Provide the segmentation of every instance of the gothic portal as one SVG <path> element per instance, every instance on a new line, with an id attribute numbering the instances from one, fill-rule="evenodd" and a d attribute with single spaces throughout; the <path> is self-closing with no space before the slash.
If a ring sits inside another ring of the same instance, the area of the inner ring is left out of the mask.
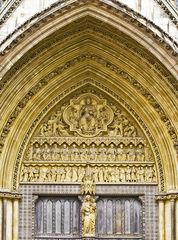
<path id="1" fill-rule="evenodd" d="M 82 239 L 91 240 L 95 239 L 120 240 L 178 240 L 178 175 L 177 171 L 178 137 L 178 97 L 177 93 L 178 69 L 177 65 L 178 41 L 176 21 L 177 13 L 171 2 L 161 3 L 155 0 L 144 0 L 145 6 L 141 0 L 125 1 L 106 0 L 40 1 L 31 6 L 27 0 L 4 2 L 2 12 L 4 17 L 0 31 L 4 37 L 0 47 L 0 164 L 0 240 L 77 240 Z M 6 36 L 6 28 L 11 23 L 17 24 L 12 33 Z M 150 7 L 151 14 L 147 11 Z"/>

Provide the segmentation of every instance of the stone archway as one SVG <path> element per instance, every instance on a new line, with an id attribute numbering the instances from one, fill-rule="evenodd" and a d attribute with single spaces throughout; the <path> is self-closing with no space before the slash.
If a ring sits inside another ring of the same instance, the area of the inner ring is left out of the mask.
<path id="1" fill-rule="evenodd" d="M 20 188 L 21 165 L 27 167 L 28 163 L 23 161 L 30 139 L 34 136 L 36 127 L 52 110 L 57 102 L 62 102 L 69 93 L 80 87 L 81 82 L 93 84 L 97 88 L 107 93 L 108 97 L 119 103 L 136 123 L 145 135 L 154 157 L 158 188 L 151 192 L 154 211 L 156 220 L 157 212 L 155 198 L 156 192 L 161 193 L 160 202 L 160 239 L 174 239 L 176 229 L 171 233 L 169 225 L 173 226 L 174 209 L 175 204 L 169 200 L 177 197 L 169 191 L 177 189 L 177 175 L 176 170 L 177 154 L 176 150 L 177 138 L 177 132 L 176 123 L 178 119 L 176 113 L 177 107 L 176 78 L 176 58 L 172 56 L 170 50 L 165 48 L 148 33 L 137 27 L 134 22 L 127 20 L 133 17 L 124 18 L 122 8 L 114 13 L 114 9 L 109 8 L 106 2 L 98 8 L 99 1 L 81 3 L 79 5 L 71 4 L 71 8 L 63 12 L 57 8 L 52 9 L 54 15 L 50 17 L 50 13 L 46 13 L 39 20 L 40 26 L 36 25 L 31 27 L 32 32 L 31 36 L 24 36 L 14 48 L 5 50 L 1 59 L 2 69 L 1 89 L 2 93 L 1 100 L 2 117 L 1 128 L 1 159 L 0 184 L 5 193 L 1 193 L 2 198 L 0 203 L 3 208 L 8 210 L 3 214 L 9 216 L 9 223 L 3 233 L 7 239 L 18 239 L 17 225 L 12 226 L 13 211 L 17 213 L 18 201 L 9 199 L 17 199 Z M 65 184 L 58 184 L 59 188 L 55 187 L 51 190 L 65 195 L 70 191 L 79 194 L 79 187 L 72 181 L 66 190 L 62 189 Z M 27 180 L 26 186 L 31 185 L 28 190 L 32 192 L 28 194 L 25 187 L 20 191 L 23 197 L 30 196 L 31 205 L 27 205 L 30 209 L 34 206 L 31 193 L 35 194 L 35 183 L 39 186 L 39 182 L 32 178 L 33 185 Z M 114 188 L 118 193 L 127 195 L 130 190 L 126 187 L 122 189 L 122 181 L 115 181 L 119 188 Z M 128 144 L 113 140 L 103 146 L 108 149 L 113 144 L 118 149 L 118 142 L 124 145 L 124 150 L 128 148 Z M 81 135 L 81 131 L 87 131 L 88 126 L 85 121 L 86 126 L 79 130 L 75 127 L 70 128 L 71 132 Z M 109 124 L 97 131 L 98 134 L 110 127 L 111 132 L 117 130 Z M 33 226 L 27 230 L 26 238 L 31 239 Z M 137 197 L 147 192 L 146 188 L 136 192 Z M 111 194 L 109 187 L 104 190 L 101 186 L 98 190 L 101 195 L 103 190 Z M 144 230 L 147 238 L 158 237 L 148 235 L 148 230 Z M 53 193 L 43 189 L 40 194 Z M 96 127 L 96 120 L 89 123 Z M 20 215 L 25 207 L 21 205 Z M 137 151 L 137 144 L 133 142 L 134 147 Z M 74 184 L 77 190 L 71 190 Z M 63 21 L 64 15 L 68 21 Z M 137 185 L 137 181 L 130 185 Z M 64 132 L 67 128 L 62 126 Z M 118 127 L 117 131 L 123 132 Z M 97 148 L 101 148 L 98 142 Z M 56 131 L 60 130 L 58 125 Z M 154 42 L 154 49 L 151 47 Z M 100 96 L 96 95 L 96 100 Z M 79 104 L 74 101 L 74 105 Z M 39 146 L 43 148 L 43 143 Z M 164 218 L 166 212 L 167 219 Z M 124 168 L 127 164 L 119 169 Z"/>
<path id="2" fill-rule="evenodd" d="M 31 220 L 24 215 L 20 223 L 23 226 L 31 226 L 28 230 L 21 233 L 20 238 L 30 238 L 40 239 L 67 238 L 94 237 L 100 238 L 111 237 L 115 239 L 122 239 L 130 237 L 138 239 L 149 238 L 149 228 L 156 229 L 154 223 L 158 217 L 155 213 L 153 222 L 143 213 L 145 208 L 150 212 L 157 206 L 149 202 L 157 191 L 157 177 L 155 150 L 147 136 L 144 124 L 139 126 L 139 117 L 135 115 L 132 116 L 133 112 L 121 98 L 102 85 L 95 87 L 96 82 L 89 79 L 80 84 L 74 85 L 60 101 L 56 98 L 57 104 L 53 99 L 53 105 L 43 113 L 43 117 L 39 124 L 35 126 L 35 130 L 27 146 L 23 159 L 20 177 L 20 191 L 26 192 L 27 203 L 22 200 L 21 211 L 26 207 Z M 92 201 L 96 202 L 95 214 L 89 212 L 87 204 L 92 206 Z M 90 223 L 92 227 L 88 227 L 90 213 L 92 220 L 94 214 L 95 220 Z M 69 221 L 65 221 L 58 217 L 62 215 L 64 219 L 72 219 Z M 158 237 L 154 231 L 155 239 Z M 122 220 L 118 221 L 119 215 Z M 147 222 L 145 227 L 142 223 Z M 77 210 L 73 205 L 78 206 Z M 84 201 L 88 197 L 89 201 Z M 81 201 L 77 200 L 78 196 Z M 105 208 L 111 209 L 106 211 Z"/>

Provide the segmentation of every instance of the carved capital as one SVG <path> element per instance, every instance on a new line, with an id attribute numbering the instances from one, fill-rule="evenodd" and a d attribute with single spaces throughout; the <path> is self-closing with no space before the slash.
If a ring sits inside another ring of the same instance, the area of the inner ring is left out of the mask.
<path id="1" fill-rule="evenodd" d="M 178 192 L 174 192 L 176 193 L 168 193 L 157 195 L 156 196 L 156 200 L 161 201 L 174 201 L 178 199 Z"/>
<path id="2" fill-rule="evenodd" d="M 12 192 L 4 191 L 0 190 L 0 198 L 16 199 L 19 199 L 19 201 L 22 197 L 22 195 L 16 192 Z"/>

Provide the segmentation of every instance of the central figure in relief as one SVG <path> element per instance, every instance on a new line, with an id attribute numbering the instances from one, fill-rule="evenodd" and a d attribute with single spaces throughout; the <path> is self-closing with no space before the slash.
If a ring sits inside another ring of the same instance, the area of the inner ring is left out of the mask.
<path id="1" fill-rule="evenodd" d="M 97 112 L 96 106 L 92 105 L 92 101 L 90 97 L 87 97 L 85 100 L 85 105 L 81 108 L 80 112 L 80 116 L 79 127 L 83 133 L 90 132 L 95 132 L 95 131 L 97 128 L 98 127 Z"/>
<path id="2" fill-rule="evenodd" d="M 99 98 L 95 95 L 90 93 L 85 93 L 87 94 L 82 94 L 79 98 L 70 100 L 70 104 L 64 111 L 63 116 L 66 123 L 70 126 L 70 130 L 78 133 L 79 135 L 87 137 L 95 136 L 101 132 L 105 131 L 106 133 L 107 129 L 107 126 L 113 121 L 114 115 L 113 110 L 107 105 L 107 101 L 105 99 L 101 99 Z"/>

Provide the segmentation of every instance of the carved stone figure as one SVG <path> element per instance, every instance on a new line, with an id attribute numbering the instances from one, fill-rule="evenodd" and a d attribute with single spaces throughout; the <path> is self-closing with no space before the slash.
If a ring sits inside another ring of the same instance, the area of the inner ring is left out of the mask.
<path id="1" fill-rule="evenodd" d="M 51 155 L 53 161 L 59 161 L 60 159 L 60 150 L 57 143 L 54 143 L 54 144 Z"/>
<path id="2" fill-rule="evenodd" d="M 83 178 L 83 183 L 81 185 L 81 194 L 95 194 L 96 190 L 96 187 L 91 175 L 85 175 L 84 180 Z"/>
<path id="3" fill-rule="evenodd" d="M 95 145 L 96 144 L 92 144 L 90 148 L 89 149 L 89 159 L 92 161 L 96 161 L 98 156 L 98 151 Z"/>
<path id="4" fill-rule="evenodd" d="M 65 170 L 62 168 L 58 167 L 56 170 L 56 182 L 63 182 L 65 178 Z"/>
<path id="5" fill-rule="evenodd" d="M 33 170 L 33 181 L 38 181 L 39 175 L 40 171 L 39 173 L 39 168 L 37 167 L 36 166 Z"/>
<path id="6" fill-rule="evenodd" d="M 77 169 L 78 171 L 77 167 L 73 167 L 72 170 L 72 182 L 77 182 L 78 180 L 78 173 Z"/>
<path id="7" fill-rule="evenodd" d="M 133 144 L 130 144 L 130 147 L 127 154 L 127 160 L 130 161 L 135 161 L 136 156 L 135 151 Z"/>
<path id="8" fill-rule="evenodd" d="M 126 173 L 126 180 L 127 182 L 131 182 L 131 169 L 128 165 L 125 171 Z"/>
<path id="9" fill-rule="evenodd" d="M 145 172 L 143 167 L 139 167 L 141 168 L 138 168 L 137 172 L 137 176 L 138 182 L 144 182 L 144 176 L 145 178 L 144 174 Z"/>
<path id="10" fill-rule="evenodd" d="M 112 171 L 110 167 L 105 167 L 103 173 L 103 177 L 105 182 L 111 182 L 112 176 Z"/>
<path id="11" fill-rule="evenodd" d="M 29 178 L 29 171 L 28 167 L 23 167 L 21 173 L 21 181 L 24 182 L 28 182 Z"/>
<path id="12" fill-rule="evenodd" d="M 76 145 L 77 144 L 73 144 L 70 152 L 71 160 L 72 161 L 79 161 L 80 159 L 79 150 Z"/>
<path id="13" fill-rule="evenodd" d="M 35 181 L 34 180 L 34 174 L 33 169 L 34 171 L 33 167 L 29 167 L 28 181 L 31 182 Z"/>
<path id="14" fill-rule="evenodd" d="M 145 161 L 145 157 L 143 145 L 141 144 L 139 144 L 137 149 L 136 152 L 136 160 L 141 162 Z"/>
<path id="15" fill-rule="evenodd" d="M 88 159 L 88 148 L 87 150 L 86 144 L 82 144 L 82 146 L 80 150 L 80 157 L 81 161 L 87 161 Z"/>
<path id="16" fill-rule="evenodd" d="M 47 178 L 47 174 L 48 168 L 46 167 L 42 167 L 44 166 L 40 167 L 40 172 L 39 181 L 41 182 L 45 182 L 46 178 Z"/>
<path id="17" fill-rule="evenodd" d="M 99 170 L 98 177 L 99 175 L 99 182 L 104 182 L 103 168 L 104 167 L 100 167 Z"/>
<path id="18" fill-rule="evenodd" d="M 137 180 L 137 172 L 134 166 L 133 166 L 131 170 L 131 180 L 132 182 L 136 182 Z"/>
<path id="19" fill-rule="evenodd" d="M 116 156 L 116 160 L 121 161 L 126 161 L 127 160 L 127 156 L 126 152 L 124 148 L 124 145 L 121 143 L 117 149 L 116 153 L 117 155 Z"/>
<path id="20" fill-rule="evenodd" d="M 93 170 L 93 180 L 96 184 L 99 180 L 98 175 L 98 168 L 96 166 Z"/>
<path id="21" fill-rule="evenodd" d="M 83 167 L 79 167 L 78 172 L 78 181 L 81 182 L 82 182 L 85 175 L 85 168 Z"/>
<path id="22" fill-rule="evenodd" d="M 69 154 L 69 149 L 66 144 L 63 144 L 63 145 L 60 152 L 61 154 L 61 160 L 64 161 L 64 162 L 69 160 L 70 152 Z"/>
<path id="23" fill-rule="evenodd" d="M 116 109 L 115 114 L 115 116 L 113 124 L 110 126 L 111 130 L 109 134 L 111 136 L 118 136 L 122 137 L 123 135 L 123 120 L 124 116 L 122 115 L 122 111 L 118 109 Z"/>
<path id="24" fill-rule="evenodd" d="M 130 124 L 132 123 L 128 122 L 130 121 L 125 119 L 124 124 L 125 128 L 124 126 L 124 136 L 127 137 L 136 137 L 137 133 L 136 128 L 132 125 Z"/>
<path id="25" fill-rule="evenodd" d="M 111 144 L 107 151 L 107 157 L 108 161 L 115 161 L 115 156 L 116 152 L 115 151 L 114 144 L 111 143 Z"/>
<path id="26" fill-rule="evenodd" d="M 146 167 L 145 170 L 145 181 L 148 182 L 153 182 L 154 173 L 153 172 L 153 168 L 151 167 Z"/>
<path id="27" fill-rule="evenodd" d="M 97 111 L 96 106 L 92 103 L 92 99 L 90 97 L 86 97 L 85 100 L 83 107 L 80 110 L 80 115 L 79 128 L 81 129 L 82 133 L 94 132 L 97 129 L 98 125 L 97 118 L 96 120 L 97 115 Z"/>
<path id="28" fill-rule="evenodd" d="M 118 167 L 113 169 L 116 171 L 114 172 L 115 178 L 115 182 L 119 182 L 120 180 L 120 168 Z"/>
<path id="29" fill-rule="evenodd" d="M 42 154 L 42 156 L 45 161 L 50 160 L 51 160 L 51 151 L 47 143 L 45 143 Z"/>
<path id="30" fill-rule="evenodd" d="M 55 167 L 52 167 L 50 170 L 50 176 L 51 182 L 56 182 L 57 176 L 57 172 Z"/>
<path id="31" fill-rule="evenodd" d="M 47 123 L 43 123 L 40 127 L 40 135 L 43 136 L 51 136 L 52 134 L 52 128 L 50 125 L 49 127 Z"/>
<path id="32" fill-rule="evenodd" d="M 42 159 L 40 146 L 38 145 L 40 144 L 36 143 L 34 145 L 33 155 L 33 159 L 36 160 L 41 160 Z"/>
<path id="33" fill-rule="evenodd" d="M 88 195 L 84 198 L 84 201 L 81 208 L 82 218 L 82 233 L 83 237 L 94 237 L 95 235 L 95 230 L 96 212 L 96 204 L 95 199 Z"/>
<path id="34" fill-rule="evenodd" d="M 107 159 L 107 149 L 106 149 L 104 144 L 102 143 L 100 148 L 99 146 L 98 153 L 98 160 L 101 161 L 105 162 Z"/>
<path id="35" fill-rule="evenodd" d="M 71 167 L 66 167 L 65 169 L 66 173 L 65 178 L 65 182 L 71 182 L 72 180 L 72 171 Z"/>
<path id="36" fill-rule="evenodd" d="M 126 181 L 126 177 L 125 168 L 122 167 L 120 170 L 120 180 L 121 182 L 125 182 Z"/>

